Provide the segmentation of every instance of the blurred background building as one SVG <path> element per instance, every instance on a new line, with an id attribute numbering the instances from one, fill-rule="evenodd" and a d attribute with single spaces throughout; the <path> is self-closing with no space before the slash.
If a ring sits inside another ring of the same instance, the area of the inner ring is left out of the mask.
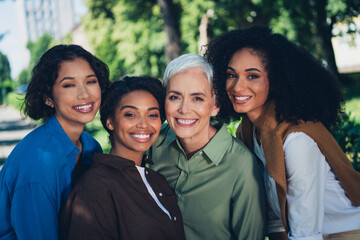
<path id="1" fill-rule="evenodd" d="M 74 25 L 74 17 L 72 4 L 72 0 L 16 0 L 16 9 L 19 31 L 22 40 L 26 42 L 29 40 L 34 41 L 39 37 L 45 33 L 49 33 L 56 39 L 60 39 L 66 35 L 70 31 Z"/>

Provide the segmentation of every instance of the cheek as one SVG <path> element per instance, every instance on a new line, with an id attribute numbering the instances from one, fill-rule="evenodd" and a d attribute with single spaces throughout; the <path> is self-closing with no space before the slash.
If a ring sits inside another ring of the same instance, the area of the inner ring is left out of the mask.
<path id="1" fill-rule="evenodd" d="M 155 121 L 154 121 L 153 125 L 152 123 L 153 127 L 157 133 L 157 135 L 160 131 L 161 127 L 161 120 L 159 119 Z"/>
<path id="2" fill-rule="evenodd" d="M 165 106 L 164 104 L 165 112 L 166 116 L 170 116 L 172 114 L 176 111 L 176 104 L 172 102 L 169 101 L 165 101 Z"/>

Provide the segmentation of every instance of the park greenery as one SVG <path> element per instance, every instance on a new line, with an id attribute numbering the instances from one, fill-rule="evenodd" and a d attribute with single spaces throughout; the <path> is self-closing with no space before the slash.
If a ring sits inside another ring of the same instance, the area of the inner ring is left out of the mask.
<path id="1" fill-rule="evenodd" d="M 118 80 L 125 75 L 150 75 L 161 79 L 162 75 L 167 63 L 172 59 L 183 53 L 198 53 L 202 54 L 208 41 L 222 33 L 233 29 L 250 27 L 256 25 L 265 25 L 271 27 L 273 31 L 284 35 L 290 40 L 304 47 L 325 63 L 339 78 L 343 86 L 346 99 L 345 111 L 347 116 L 333 129 L 333 133 L 342 148 L 353 162 L 354 166 L 360 170 L 360 74 L 347 75 L 339 73 L 335 60 L 333 47 L 331 43 L 332 37 L 344 34 L 355 36 L 357 29 L 353 19 L 360 15 L 360 1 L 356 0 L 252 0 L 121 0 L 83 0 L 88 8 L 88 12 L 81 20 L 92 51 L 109 66 L 111 81 Z M 7 92 L 27 83 L 31 75 L 31 70 L 43 53 L 52 46 L 59 43 L 71 43 L 71 33 L 63 41 L 56 41 L 50 35 L 45 34 L 36 41 L 26 44 L 31 56 L 29 66 L 21 72 L 15 81 L 6 80 L 10 74 L 7 58 L 0 54 L 0 85 L 9 87 Z M 87 131 L 91 132 L 108 152 L 109 146 L 106 133 L 103 129 L 98 119 L 87 125 Z M 20 105 L 16 92 L 8 93 L 7 101 Z M 337 31 L 335 26 L 340 23 L 347 25 L 347 32 Z M 228 130 L 233 134 L 238 122 L 229 124 Z"/>

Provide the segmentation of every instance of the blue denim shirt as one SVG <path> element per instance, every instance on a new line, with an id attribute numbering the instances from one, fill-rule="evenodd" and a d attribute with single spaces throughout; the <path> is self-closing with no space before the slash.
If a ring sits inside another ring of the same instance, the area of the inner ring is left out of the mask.
<path id="1" fill-rule="evenodd" d="M 64 131 L 54 115 L 43 125 L 32 131 L 20 142 L 16 146 L 7 159 L 0 173 L 0 240 L 9 239 L 25 239 L 29 240 L 54 239 L 58 239 L 58 214 L 66 202 L 67 198 L 72 186 L 72 181 L 77 155 L 80 151 L 73 143 Z M 82 158 L 83 163 L 91 165 L 93 152 L 102 152 L 101 148 L 98 142 L 84 131 L 81 135 L 81 139 L 83 147 Z"/>

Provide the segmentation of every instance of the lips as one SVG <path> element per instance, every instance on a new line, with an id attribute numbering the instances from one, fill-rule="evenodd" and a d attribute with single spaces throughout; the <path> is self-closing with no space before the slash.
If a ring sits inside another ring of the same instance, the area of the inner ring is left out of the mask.
<path id="1" fill-rule="evenodd" d="M 82 104 L 74 106 L 73 107 L 74 110 L 81 113 L 87 113 L 92 111 L 94 106 L 94 103 L 88 103 L 86 104 Z"/>
<path id="2" fill-rule="evenodd" d="M 233 98 L 235 102 L 235 103 L 240 104 L 244 104 L 248 102 L 251 98 L 251 96 L 233 96 Z"/>
<path id="3" fill-rule="evenodd" d="M 153 136 L 153 133 L 130 133 L 131 138 L 137 142 L 142 143 L 150 141 L 152 136 Z"/>
<path id="4" fill-rule="evenodd" d="M 199 120 L 197 119 L 179 118 L 175 118 L 176 121 L 179 126 L 184 127 L 191 127 Z"/>

